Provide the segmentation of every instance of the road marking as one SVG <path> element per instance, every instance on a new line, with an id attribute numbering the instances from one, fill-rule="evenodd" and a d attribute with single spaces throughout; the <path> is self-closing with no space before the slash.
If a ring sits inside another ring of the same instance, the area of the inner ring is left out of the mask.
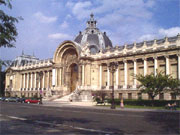
<path id="1" fill-rule="evenodd" d="M 35 120 L 34 122 L 41 124 L 54 125 L 54 126 L 63 127 L 61 126 L 65 127 L 69 127 L 75 129 L 84 131 L 95 132 L 109 134 L 113 134 L 113 132 L 111 132 L 100 130 L 93 129 L 80 127 L 73 126 L 64 124 L 56 124 L 43 121 L 41 121 Z M 4 116 L 9 118 L 14 119 L 25 121 L 29 119 L 19 117 L 4 115 L 0 114 L 0 116 Z"/>
<path id="2" fill-rule="evenodd" d="M 26 118 L 22 118 L 13 116 L 9 116 L 5 115 L 8 117 L 12 119 L 22 120 L 23 121 L 28 120 Z"/>

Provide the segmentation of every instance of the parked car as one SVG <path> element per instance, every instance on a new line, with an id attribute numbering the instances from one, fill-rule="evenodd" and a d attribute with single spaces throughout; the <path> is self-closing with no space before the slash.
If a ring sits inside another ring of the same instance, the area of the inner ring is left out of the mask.
<path id="1" fill-rule="evenodd" d="M 25 100 L 28 98 L 20 98 L 19 97 L 18 102 L 25 103 Z"/>
<path id="2" fill-rule="evenodd" d="M 18 102 L 18 99 L 20 98 L 16 97 L 8 97 L 10 98 L 6 98 L 5 101 L 8 102 Z"/>
<path id="3" fill-rule="evenodd" d="M 32 98 L 31 99 L 27 99 L 26 98 L 25 103 L 29 103 L 27 104 L 32 103 L 38 103 L 38 105 L 40 101 L 38 99 Z"/>
<path id="4" fill-rule="evenodd" d="M 6 97 L 2 97 L 1 100 L 1 101 L 5 101 Z"/>

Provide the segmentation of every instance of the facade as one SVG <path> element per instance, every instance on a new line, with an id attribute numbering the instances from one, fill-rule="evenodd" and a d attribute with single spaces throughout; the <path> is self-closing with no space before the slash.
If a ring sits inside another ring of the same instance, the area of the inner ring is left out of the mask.
<path id="1" fill-rule="evenodd" d="M 153 40 L 113 47 L 111 40 L 108 37 L 105 32 L 103 34 L 96 26 L 96 22 L 92 14 L 90 18 L 87 22 L 87 28 L 78 34 L 74 41 L 64 41 L 58 46 L 54 54 L 53 59 L 43 60 L 39 60 L 35 57 L 23 55 L 17 58 L 12 66 L 9 67 L 6 71 L 6 95 L 16 96 L 27 96 L 29 97 L 38 96 L 42 93 L 44 97 L 52 96 L 61 97 L 65 95 L 72 94 L 73 99 L 84 101 L 91 99 L 93 93 L 101 92 L 108 96 L 111 96 L 112 86 L 114 86 L 115 98 L 122 98 L 137 99 L 141 97 L 145 100 L 149 98 L 147 94 L 141 94 L 138 89 L 139 87 L 139 83 L 132 75 L 142 74 L 146 75 L 152 73 L 156 74 L 161 71 L 165 74 L 170 74 L 175 78 L 180 79 L 180 35 L 173 37 L 166 37 L 162 39 Z M 154 99 L 164 99 L 168 100 L 173 99 L 180 99 L 180 98 L 170 93 L 162 93 Z M 115 61 L 118 65 L 113 76 L 110 71 L 110 64 Z"/>

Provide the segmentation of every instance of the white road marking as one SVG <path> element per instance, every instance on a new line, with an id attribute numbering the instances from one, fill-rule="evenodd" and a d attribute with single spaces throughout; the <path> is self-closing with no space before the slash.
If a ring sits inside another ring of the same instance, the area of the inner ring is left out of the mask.
<path id="1" fill-rule="evenodd" d="M 109 134 L 113 134 L 113 132 L 111 132 L 100 130 L 93 129 L 80 127 L 73 126 L 64 124 L 56 124 L 43 121 L 39 121 L 38 120 L 34 121 L 34 122 L 42 124 L 55 125 L 53 126 L 63 127 L 61 126 L 65 127 L 69 127 L 75 129 L 84 131 L 95 132 Z M 5 116 L 12 119 L 22 120 L 23 121 L 27 120 L 29 119 L 19 117 L 4 115 L 0 114 L 0 116 Z"/>
<path id="2" fill-rule="evenodd" d="M 23 121 L 28 120 L 26 118 L 22 118 L 13 116 L 9 116 L 5 115 L 8 117 L 12 119 L 23 120 Z"/>

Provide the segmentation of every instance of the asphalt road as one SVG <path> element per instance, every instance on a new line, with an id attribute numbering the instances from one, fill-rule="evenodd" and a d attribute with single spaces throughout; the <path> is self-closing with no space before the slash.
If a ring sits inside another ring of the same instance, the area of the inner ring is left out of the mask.
<path id="1" fill-rule="evenodd" d="M 63 107 L 52 107 L 30 104 L 0 102 L 0 135 L 10 135 L 14 134 L 23 135 L 80 135 L 86 135 L 90 134 L 95 135 L 107 135 L 116 134 L 120 135 L 127 134 L 135 134 L 139 135 L 143 134 L 156 135 L 161 135 L 168 134 L 172 135 L 176 134 L 180 134 L 180 114 L 177 112 L 139 112 L 114 110 L 96 109 L 89 108 Z"/>

